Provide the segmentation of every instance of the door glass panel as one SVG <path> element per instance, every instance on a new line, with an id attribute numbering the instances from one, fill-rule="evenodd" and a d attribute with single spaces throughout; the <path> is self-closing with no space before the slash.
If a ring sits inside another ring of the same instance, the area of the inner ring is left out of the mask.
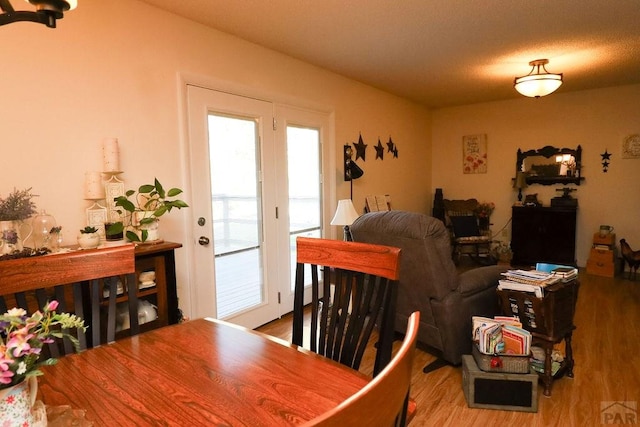
<path id="1" fill-rule="evenodd" d="M 297 236 L 316 237 L 321 237 L 321 210 L 320 135 L 319 130 L 315 129 L 291 126 L 287 126 L 287 147 L 289 206 L 289 224 L 291 271 L 291 289 L 293 290 L 295 283 L 295 270 L 296 262 L 295 241 Z M 305 274 L 305 277 L 310 277 L 310 274 Z"/>
<path id="2" fill-rule="evenodd" d="M 262 266 L 261 195 L 258 176 L 261 169 L 259 163 L 259 136 L 257 122 L 253 119 L 209 114 L 209 143 L 211 178 L 216 295 L 218 318 L 222 319 L 262 303 L 264 299 Z"/>

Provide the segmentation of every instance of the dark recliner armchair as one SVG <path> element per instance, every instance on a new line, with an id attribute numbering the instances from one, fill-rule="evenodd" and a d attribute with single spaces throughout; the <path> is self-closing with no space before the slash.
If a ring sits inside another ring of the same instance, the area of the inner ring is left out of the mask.
<path id="1" fill-rule="evenodd" d="M 403 211 L 369 212 L 357 219 L 350 228 L 354 241 L 372 243 L 402 248 L 399 287 L 395 325 L 396 332 L 404 332 L 410 313 L 419 310 L 421 314 L 418 341 L 436 350 L 440 359 L 425 368 L 425 373 L 443 365 L 443 360 L 454 365 L 460 364 L 462 354 L 471 354 L 471 319 L 473 315 L 492 316 L 498 313 L 496 289 L 500 273 L 507 269 L 500 266 L 478 267 L 459 274 L 451 257 L 450 233 L 440 220 L 423 214 Z"/>

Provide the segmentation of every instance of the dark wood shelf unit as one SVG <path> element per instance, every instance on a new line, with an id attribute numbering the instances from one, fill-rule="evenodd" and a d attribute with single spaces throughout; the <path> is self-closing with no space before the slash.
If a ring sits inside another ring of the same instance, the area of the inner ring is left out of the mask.
<path id="1" fill-rule="evenodd" d="M 533 266 L 539 262 L 572 265 L 576 265 L 575 250 L 577 207 L 533 207 L 513 206 L 512 211 L 512 233 L 511 248 L 513 252 L 512 265 L 517 266 Z"/>

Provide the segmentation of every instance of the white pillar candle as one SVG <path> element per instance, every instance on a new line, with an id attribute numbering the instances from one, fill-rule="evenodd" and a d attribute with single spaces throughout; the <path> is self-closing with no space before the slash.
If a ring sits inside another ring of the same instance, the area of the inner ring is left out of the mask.
<path id="1" fill-rule="evenodd" d="M 105 138 L 103 141 L 103 156 L 104 172 L 119 172 L 119 155 L 118 138 Z"/>
<path id="2" fill-rule="evenodd" d="M 105 194 L 104 185 L 102 181 L 101 172 L 85 172 L 85 199 L 98 200 L 105 198 Z"/>

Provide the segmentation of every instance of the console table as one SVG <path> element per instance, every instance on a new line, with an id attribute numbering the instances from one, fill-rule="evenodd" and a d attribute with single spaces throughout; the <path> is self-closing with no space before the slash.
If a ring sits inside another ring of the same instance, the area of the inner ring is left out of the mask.
<path id="1" fill-rule="evenodd" d="M 181 247 L 180 243 L 165 242 L 157 244 L 136 245 L 125 243 L 113 245 L 106 245 L 96 249 L 80 250 L 72 246 L 68 251 L 46 255 L 0 261 L 0 309 L 4 310 L 18 305 L 31 312 L 41 307 L 47 300 L 58 299 L 61 303 L 61 309 L 77 313 L 90 327 L 87 337 L 81 336 L 81 348 L 91 347 L 145 331 L 176 323 L 181 320 L 177 297 L 174 250 Z M 157 319 L 138 325 L 138 301 L 147 301 L 157 307 Z M 121 331 L 116 331 L 117 306 L 128 306 L 130 326 Z M 139 277 L 141 272 L 155 271 L 155 283 L 141 289 Z"/>
<path id="2" fill-rule="evenodd" d="M 544 373 L 540 375 L 544 385 L 544 394 L 550 397 L 552 382 L 554 378 L 552 374 L 552 353 L 554 344 L 565 341 L 566 354 L 560 370 L 556 373 L 555 377 L 561 377 L 565 372 L 568 377 L 573 377 L 573 369 L 574 363 L 572 349 L 572 334 L 575 327 L 573 322 L 580 283 L 576 280 L 565 283 L 559 282 L 545 288 L 543 298 L 538 298 L 528 293 L 511 290 L 497 290 L 503 314 L 510 316 L 518 316 L 524 328 L 532 333 L 532 345 L 537 345 L 545 349 L 545 362 Z"/>
<path id="3" fill-rule="evenodd" d="M 512 233 L 511 248 L 513 252 L 512 265 L 534 265 L 539 262 L 570 265 L 575 265 L 575 248 L 577 207 L 533 207 L 513 206 L 512 211 Z"/>

